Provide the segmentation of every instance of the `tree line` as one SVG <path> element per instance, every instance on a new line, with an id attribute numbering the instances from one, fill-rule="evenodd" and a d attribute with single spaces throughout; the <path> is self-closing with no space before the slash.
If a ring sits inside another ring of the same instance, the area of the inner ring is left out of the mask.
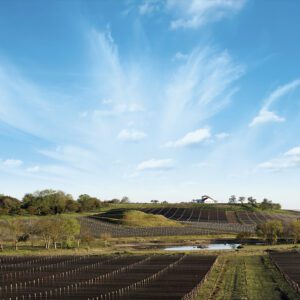
<path id="1" fill-rule="evenodd" d="M 234 195 L 233 195 L 229 197 L 228 203 L 231 204 L 236 204 L 240 203 L 242 205 L 248 205 L 249 207 L 256 208 L 264 210 L 277 210 L 281 209 L 281 205 L 278 203 L 273 203 L 273 201 L 265 198 L 259 203 L 255 198 L 251 197 L 245 197 L 243 196 L 237 197 Z"/>
<path id="2" fill-rule="evenodd" d="M 283 240 L 287 242 L 296 244 L 300 242 L 300 220 L 295 220 L 285 225 L 281 220 L 270 220 L 266 222 L 258 225 L 255 232 L 256 236 L 263 240 L 267 244 L 276 244 L 279 239 Z M 237 235 L 237 239 L 242 242 L 247 240 L 254 235 L 250 232 L 242 232 Z"/>
<path id="3" fill-rule="evenodd" d="M 93 239 L 89 231 L 81 230 L 80 222 L 75 218 L 62 216 L 56 215 L 58 216 L 48 216 L 40 218 L 34 218 L 24 219 L 17 218 L 5 220 L 0 220 L 0 250 L 4 251 L 4 245 L 13 244 L 15 249 L 18 250 L 20 242 L 27 242 L 31 243 L 31 246 L 42 245 L 47 249 L 53 248 L 55 249 L 59 247 L 64 248 L 79 247 L 81 242 L 89 244 Z"/>
<path id="4" fill-rule="evenodd" d="M 33 215 L 54 215 L 63 213 L 80 212 L 86 212 L 95 211 L 100 208 L 108 205 L 112 203 L 125 203 L 129 202 L 129 198 L 124 196 L 121 200 L 117 199 L 113 199 L 108 201 L 101 201 L 99 198 L 90 196 L 86 194 L 82 194 L 76 200 L 69 194 L 64 193 L 63 191 L 47 189 L 45 190 L 39 191 L 32 193 L 25 194 L 22 200 L 13 197 L 0 194 L 0 214 L 4 215 L 8 214 L 13 215 L 24 215 L 28 214 Z"/>

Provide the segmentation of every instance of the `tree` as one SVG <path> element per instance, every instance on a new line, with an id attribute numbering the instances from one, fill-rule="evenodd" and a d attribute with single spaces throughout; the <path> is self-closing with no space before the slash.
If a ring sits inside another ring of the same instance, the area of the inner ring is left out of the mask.
<path id="1" fill-rule="evenodd" d="M 236 204 L 237 202 L 236 196 L 235 195 L 231 195 L 233 196 L 230 196 L 229 201 L 230 204 Z"/>
<path id="2" fill-rule="evenodd" d="M 247 201 L 249 202 L 247 203 L 254 207 L 258 206 L 257 205 L 257 200 L 256 199 L 252 197 L 248 197 Z"/>
<path id="3" fill-rule="evenodd" d="M 45 218 L 39 219 L 36 223 L 36 234 L 42 238 L 45 244 L 45 248 L 48 249 L 49 249 L 51 245 L 51 241 L 52 237 L 51 232 L 53 223 L 50 218 Z"/>
<path id="4" fill-rule="evenodd" d="M 15 220 L 8 221 L 8 228 L 10 232 L 10 236 L 15 245 L 15 250 L 18 250 L 18 244 L 20 240 L 24 237 L 24 221 L 19 219 L 13 219 Z"/>
<path id="5" fill-rule="evenodd" d="M 80 224 L 78 220 L 74 218 L 68 218 L 64 217 L 66 218 L 62 218 L 61 227 L 61 236 L 62 242 L 63 242 L 68 246 L 75 241 L 76 237 L 77 238 L 78 246 L 79 244 L 79 240 L 78 238 L 80 234 L 80 230 L 81 228 Z"/>
<path id="6" fill-rule="evenodd" d="M 73 200 L 72 196 L 61 191 L 46 189 L 47 190 L 38 191 L 31 194 L 27 194 L 23 197 L 22 208 L 26 209 L 29 213 L 34 214 L 41 215 L 56 214 L 60 214 L 66 212 L 74 211 L 78 211 L 79 207 L 77 203 Z"/>
<path id="7" fill-rule="evenodd" d="M 73 218 L 58 216 L 52 216 L 54 217 L 49 217 L 38 220 L 37 224 L 38 230 L 37 234 L 44 240 L 46 249 L 50 249 L 52 243 L 56 250 L 58 243 L 64 244 L 68 246 L 71 243 L 75 241 L 80 232 L 80 224 L 77 219 Z"/>
<path id="8" fill-rule="evenodd" d="M 150 202 L 155 204 L 159 203 L 159 200 L 151 200 Z"/>
<path id="9" fill-rule="evenodd" d="M 21 206 L 21 202 L 17 199 L 10 196 L 2 195 L 1 193 L 0 198 L 0 214 L 18 214 L 20 211 Z"/>
<path id="10" fill-rule="evenodd" d="M 300 221 L 296 220 L 294 221 L 292 221 L 289 226 L 289 232 L 292 238 L 293 238 L 293 242 L 294 244 L 298 243 L 298 242 L 300 239 Z"/>
<path id="11" fill-rule="evenodd" d="M 130 201 L 129 197 L 125 196 L 121 199 L 121 203 L 129 203 Z"/>
<path id="12" fill-rule="evenodd" d="M 79 202 L 81 211 L 92 211 L 97 209 L 101 207 L 101 202 L 98 198 L 92 197 L 86 194 L 81 194 L 78 199 L 78 204 Z"/>
<path id="13" fill-rule="evenodd" d="M 278 238 L 283 232 L 283 224 L 281 221 L 277 220 L 270 220 L 263 224 L 258 226 L 257 230 L 257 234 L 262 237 L 265 241 L 271 244 L 276 244 L 278 240 Z"/>
<path id="14" fill-rule="evenodd" d="M 244 197 L 239 197 L 238 201 L 242 204 L 245 202 L 246 198 Z"/>
<path id="15" fill-rule="evenodd" d="M 260 205 L 260 208 L 264 210 L 280 209 L 281 209 L 281 205 L 276 203 L 273 203 L 272 200 L 267 200 L 269 199 L 264 198 Z"/>

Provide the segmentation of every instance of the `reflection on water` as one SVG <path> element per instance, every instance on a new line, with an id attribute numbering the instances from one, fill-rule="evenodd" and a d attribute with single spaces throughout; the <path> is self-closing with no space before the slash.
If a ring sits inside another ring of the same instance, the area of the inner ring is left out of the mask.
<path id="1" fill-rule="evenodd" d="M 194 246 L 176 246 L 164 248 L 165 251 L 192 251 L 211 250 L 233 250 L 237 249 L 240 245 L 241 244 L 231 244 L 225 243 L 227 244 L 213 244 Z"/>

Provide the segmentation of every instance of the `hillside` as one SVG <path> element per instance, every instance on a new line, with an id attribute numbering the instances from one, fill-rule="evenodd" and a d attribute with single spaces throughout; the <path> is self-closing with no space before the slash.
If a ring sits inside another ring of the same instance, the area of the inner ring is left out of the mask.
<path id="1" fill-rule="evenodd" d="M 127 226 L 142 227 L 159 227 L 157 226 L 166 227 L 170 227 L 183 226 L 178 222 L 173 220 L 169 220 L 169 219 L 161 215 L 157 215 L 151 214 L 136 210 L 117 209 L 113 209 L 101 214 L 97 215 L 98 219 L 116 224 L 119 224 Z"/>

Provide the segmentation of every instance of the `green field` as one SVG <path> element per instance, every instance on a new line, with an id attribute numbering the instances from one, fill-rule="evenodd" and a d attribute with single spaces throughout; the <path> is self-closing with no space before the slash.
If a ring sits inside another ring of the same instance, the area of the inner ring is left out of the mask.
<path id="1" fill-rule="evenodd" d="M 300 297 L 289 285 L 270 261 L 267 255 L 258 255 L 254 254 L 250 255 L 240 254 L 242 255 L 228 255 L 220 256 L 217 262 L 213 268 L 208 278 L 199 291 L 197 300 L 209 299 L 214 300 L 238 300 L 242 299 L 257 300 L 264 300 L 268 299 L 272 300 L 291 299 L 295 300 L 300 299 Z"/>

